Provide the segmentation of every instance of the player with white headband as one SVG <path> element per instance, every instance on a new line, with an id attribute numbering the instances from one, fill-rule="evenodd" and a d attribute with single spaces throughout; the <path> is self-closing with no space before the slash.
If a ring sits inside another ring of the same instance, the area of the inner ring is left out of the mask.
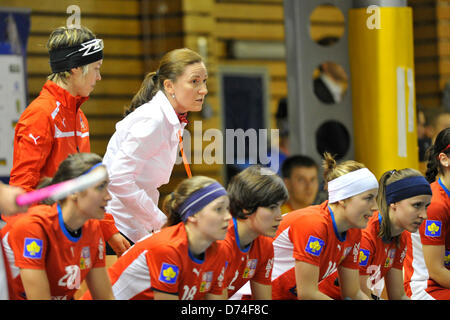
<path id="1" fill-rule="evenodd" d="M 327 293 L 327 289 L 323 284 L 323 280 L 338 271 L 343 297 L 350 299 L 369 299 L 360 289 L 358 264 L 361 229 L 366 227 L 368 221 L 377 208 L 376 199 L 378 188 L 378 182 L 375 176 L 362 164 L 351 160 L 338 164 L 329 153 L 325 153 L 323 164 L 329 199 L 320 205 L 312 206 L 291 212 L 284 216 L 273 243 L 274 249 L 274 263 L 272 277 L 272 293 L 273 299 L 301 299 L 316 300 L 331 299 Z"/>

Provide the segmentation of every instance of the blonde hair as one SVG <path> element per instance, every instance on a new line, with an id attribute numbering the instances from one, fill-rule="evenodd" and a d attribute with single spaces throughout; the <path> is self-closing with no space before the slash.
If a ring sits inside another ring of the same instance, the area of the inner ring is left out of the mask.
<path id="1" fill-rule="evenodd" d="M 164 81 L 167 80 L 174 82 L 183 74 L 187 66 L 204 61 L 199 54 L 192 50 L 187 48 L 182 48 L 170 51 L 163 56 L 159 64 L 159 69 L 155 72 L 151 72 L 146 75 L 139 90 L 132 99 L 130 105 L 125 108 L 124 117 L 140 106 L 150 101 L 159 90 L 164 91 Z"/>
<path id="2" fill-rule="evenodd" d="M 385 172 L 382 176 L 379 181 L 379 187 L 377 199 L 377 204 L 380 212 L 382 216 L 382 221 L 379 232 L 378 236 L 385 241 L 390 241 L 392 237 L 391 232 L 391 225 L 389 217 L 389 207 L 387 203 L 386 196 L 386 186 L 397 181 L 410 177 L 423 176 L 420 172 L 414 169 L 409 168 L 405 168 L 398 171 L 394 170 Z M 396 241 L 398 244 L 399 237 L 396 237 Z"/>
<path id="3" fill-rule="evenodd" d="M 48 41 L 46 46 L 49 52 L 52 50 L 60 48 L 66 48 L 74 46 L 79 45 L 84 42 L 94 39 L 96 36 L 91 30 L 86 27 L 82 26 L 79 28 L 70 28 L 63 26 L 54 30 L 49 37 Z M 60 81 L 67 85 L 67 81 L 71 74 L 70 71 L 64 71 L 62 72 L 54 73 L 50 74 L 47 78 L 52 81 L 56 82 Z M 88 65 L 80 67 L 82 68 L 82 74 L 86 75 L 88 71 Z"/>
<path id="4" fill-rule="evenodd" d="M 182 221 L 177 211 L 181 204 L 189 198 L 191 194 L 213 183 L 217 182 L 216 180 L 205 176 L 194 176 L 194 177 L 186 179 L 179 183 L 173 192 L 167 196 L 165 198 L 162 205 L 162 211 L 167 215 L 168 219 L 166 226 L 171 226 L 176 224 Z"/>
<path id="5" fill-rule="evenodd" d="M 330 153 L 326 152 L 325 151 L 324 155 L 324 159 L 322 162 L 322 166 L 324 170 L 324 183 L 325 181 L 324 189 L 327 190 L 328 182 L 351 172 L 364 168 L 367 168 L 363 164 L 353 160 L 348 160 L 338 164 L 334 158 Z"/>

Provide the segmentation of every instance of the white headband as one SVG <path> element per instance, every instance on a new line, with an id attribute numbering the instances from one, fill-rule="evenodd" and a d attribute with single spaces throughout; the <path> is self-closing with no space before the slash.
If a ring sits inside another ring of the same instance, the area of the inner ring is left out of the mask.
<path id="1" fill-rule="evenodd" d="M 329 203 L 333 203 L 345 199 L 372 189 L 378 189 L 378 182 L 376 178 L 373 173 L 366 168 L 362 168 L 351 172 L 332 180 L 328 182 L 328 191 Z"/>

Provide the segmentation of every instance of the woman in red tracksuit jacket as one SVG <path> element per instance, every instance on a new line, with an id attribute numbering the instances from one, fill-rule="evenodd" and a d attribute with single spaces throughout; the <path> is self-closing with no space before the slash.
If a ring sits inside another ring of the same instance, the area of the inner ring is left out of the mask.
<path id="1" fill-rule="evenodd" d="M 65 27 L 60 27 L 53 31 L 49 38 L 47 45 L 49 50 L 52 72 L 38 96 L 23 112 L 15 128 L 13 166 L 10 175 L 10 185 L 18 186 L 28 191 L 35 189 L 43 177 L 53 177 L 60 163 L 70 154 L 81 152 L 90 152 L 89 133 L 89 128 L 87 119 L 80 107 L 87 100 L 97 81 L 101 80 L 100 69 L 103 59 L 103 43 L 101 39 L 97 39 L 93 33 L 85 27 L 69 29 Z M 130 245 L 118 231 L 110 214 L 101 223 L 104 237 L 117 254 L 121 255 Z"/>

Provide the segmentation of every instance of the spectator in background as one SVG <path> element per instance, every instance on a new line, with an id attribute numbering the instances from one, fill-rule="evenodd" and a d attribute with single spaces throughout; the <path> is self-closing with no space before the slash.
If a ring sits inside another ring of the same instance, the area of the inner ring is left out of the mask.
<path id="1" fill-rule="evenodd" d="M 422 107 L 418 105 L 416 109 L 417 121 L 417 133 L 418 137 L 419 155 L 419 161 L 424 163 L 425 159 L 425 154 L 427 149 L 431 146 L 432 142 L 431 138 L 428 134 L 428 124 L 423 107 Z"/>
<path id="2" fill-rule="evenodd" d="M 313 81 L 314 92 L 317 98 L 322 102 L 326 104 L 332 104 L 341 102 L 346 91 L 348 86 L 348 78 L 343 68 L 339 65 L 333 62 L 324 62 L 318 67 L 319 74 Z"/>
<path id="3" fill-rule="evenodd" d="M 450 127 L 450 112 L 441 108 L 428 108 L 425 112 L 426 119 L 428 120 L 427 133 L 431 139 L 433 144 L 437 136 L 443 129 Z"/>
<path id="4" fill-rule="evenodd" d="M 278 108 L 276 115 L 276 120 L 277 126 L 279 130 L 279 148 L 280 160 L 279 165 L 281 169 L 283 161 L 290 155 L 289 146 L 289 134 L 290 132 L 289 127 L 288 112 L 287 99 L 284 97 L 279 100 Z"/>
<path id="5" fill-rule="evenodd" d="M 281 176 L 281 168 L 283 163 L 290 154 L 289 147 L 289 125 L 288 116 L 287 99 L 284 97 L 279 100 L 278 107 L 276 115 L 276 125 L 279 132 L 279 137 L 278 141 L 270 141 L 271 144 L 270 149 L 270 163 L 266 166 L 274 166 L 273 171 L 276 171 L 277 174 Z M 249 166 L 249 164 L 245 164 L 245 166 L 239 165 L 239 171 L 241 171 Z M 278 164 L 277 168 L 274 167 Z"/>
<path id="6" fill-rule="evenodd" d="M 287 158 L 283 163 L 281 170 L 281 174 L 289 194 L 289 200 L 282 206 L 281 210 L 283 214 L 312 205 L 317 196 L 319 189 L 319 169 L 317 163 L 310 157 L 302 155 L 294 155 Z"/>

